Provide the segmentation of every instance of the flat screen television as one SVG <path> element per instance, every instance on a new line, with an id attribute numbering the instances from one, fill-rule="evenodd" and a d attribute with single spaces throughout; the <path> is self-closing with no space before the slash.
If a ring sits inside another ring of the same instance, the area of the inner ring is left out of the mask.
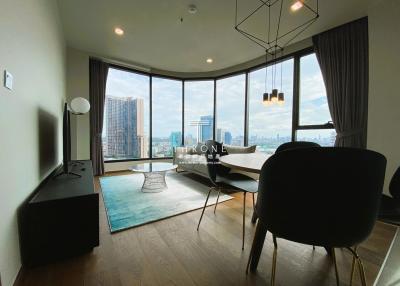
<path id="1" fill-rule="evenodd" d="M 70 112 L 69 112 L 67 103 L 64 104 L 63 121 L 63 172 L 67 174 L 69 173 L 69 163 L 71 160 L 71 141 L 70 120 Z"/>
<path id="2" fill-rule="evenodd" d="M 68 108 L 68 104 L 66 103 L 64 104 L 63 119 L 63 161 L 62 172 L 58 174 L 56 176 L 69 175 L 78 177 L 82 177 L 78 174 L 74 173 L 69 170 L 71 159 L 71 138 L 70 117 L 70 112 Z"/>

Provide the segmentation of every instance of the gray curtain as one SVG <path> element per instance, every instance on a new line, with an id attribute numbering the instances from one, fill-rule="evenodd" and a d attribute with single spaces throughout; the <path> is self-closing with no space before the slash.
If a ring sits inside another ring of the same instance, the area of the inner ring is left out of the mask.
<path id="1" fill-rule="evenodd" d="M 104 111 L 105 98 L 106 84 L 108 72 L 108 64 L 96 59 L 89 59 L 89 78 L 90 100 L 91 107 L 90 114 L 90 157 L 92 161 L 94 171 L 94 175 L 104 175 L 104 161 L 102 147 L 102 135 Z"/>
<path id="2" fill-rule="evenodd" d="M 368 103 L 368 18 L 363 18 L 333 29 L 313 37 L 313 43 L 316 54 L 322 73 L 326 88 L 329 108 L 337 134 L 335 146 L 342 147 L 366 148 L 367 119 Z"/>

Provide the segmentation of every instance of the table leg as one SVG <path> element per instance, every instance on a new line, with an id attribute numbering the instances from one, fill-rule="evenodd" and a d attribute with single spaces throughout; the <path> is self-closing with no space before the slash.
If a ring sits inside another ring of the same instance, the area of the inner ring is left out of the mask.
<path id="1" fill-rule="evenodd" d="M 259 220 L 258 222 L 253 242 L 249 257 L 248 265 L 246 271 L 251 270 L 249 271 L 254 272 L 257 268 L 259 260 L 263 247 L 267 231 L 267 229 Z"/>

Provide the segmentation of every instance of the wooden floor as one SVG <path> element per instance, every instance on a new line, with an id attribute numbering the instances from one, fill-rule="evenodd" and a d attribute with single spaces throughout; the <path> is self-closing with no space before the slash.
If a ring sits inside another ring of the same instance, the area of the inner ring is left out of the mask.
<path id="1" fill-rule="evenodd" d="M 189 285 L 269 285 L 272 253 L 272 238 L 268 234 L 257 272 L 246 276 L 245 269 L 255 228 L 250 222 L 252 211 L 252 204 L 249 195 L 246 211 L 246 239 L 245 250 L 241 251 L 242 193 L 236 193 L 234 199 L 218 205 L 217 213 L 210 207 L 206 210 L 199 233 L 195 230 L 200 214 L 199 210 L 180 215 L 164 220 L 110 235 L 103 202 L 100 200 L 100 245 L 93 252 L 74 259 L 42 267 L 21 271 L 16 285 L 36 285 L 40 286 L 71 285 L 75 286 L 84 285 Z M 298 244 L 278 239 L 277 285 L 313 286 L 336 285 L 333 265 L 323 248 L 317 248 L 314 252 L 311 246 Z M 372 235 L 359 249 L 366 271 L 368 285 L 372 285 L 378 273 L 396 230 L 393 226 L 377 223 Z M 348 285 L 351 259 L 345 251 L 336 250 L 342 285 Z M 100 190 L 98 177 L 95 179 L 96 191 Z M 358 275 L 354 284 L 358 286 Z"/>

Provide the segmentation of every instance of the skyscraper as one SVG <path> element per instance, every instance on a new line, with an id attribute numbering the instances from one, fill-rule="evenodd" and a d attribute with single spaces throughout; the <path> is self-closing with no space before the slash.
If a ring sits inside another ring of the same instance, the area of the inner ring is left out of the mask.
<path id="1" fill-rule="evenodd" d="M 108 157 L 125 158 L 134 158 L 147 157 L 146 151 L 147 149 L 144 134 L 144 104 L 143 99 L 139 98 L 107 96 L 106 109 L 106 114 L 107 118 L 106 122 L 107 126 L 107 153 Z"/>
<path id="2" fill-rule="evenodd" d="M 170 139 L 170 143 L 171 149 L 174 149 L 176 147 L 181 146 L 182 137 L 182 133 L 180 132 L 171 132 L 169 139 Z"/>
<path id="3" fill-rule="evenodd" d="M 208 115 L 206 116 L 202 116 L 201 115 L 200 120 L 193 120 L 189 122 L 190 127 L 191 126 L 196 126 L 197 128 L 197 142 L 204 142 L 208 140 L 213 138 L 213 117 L 212 115 Z"/>
<path id="4" fill-rule="evenodd" d="M 224 135 L 224 139 L 223 141 L 224 143 L 229 145 L 232 144 L 232 137 L 231 133 L 232 132 L 226 131 Z"/>
<path id="5" fill-rule="evenodd" d="M 229 145 L 232 144 L 232 137 L 231 132 L 225 130 L 218 127 L 216 137 L 216 141 L 221 142 L 222 142 Z"/>
<path id="6" fill-rule="evenodd" d="M 201 125 L 201 138 L 200 142 L 204 142 L 213 138 L 213 117 L 212 115 L 209 115 L 205 116 L 201 116 L 200 119 L 201 121 L 207 123 L 203 125 Z"/>

